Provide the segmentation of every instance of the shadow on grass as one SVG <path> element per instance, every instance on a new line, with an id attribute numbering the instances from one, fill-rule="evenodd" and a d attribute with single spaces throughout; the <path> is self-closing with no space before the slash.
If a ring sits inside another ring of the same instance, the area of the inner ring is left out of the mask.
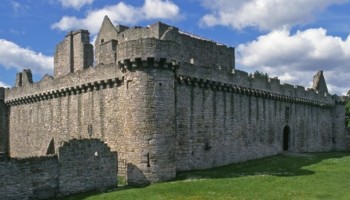
<path id="1" fill-rule="evenodd" d="M 284 177 L 311 175 L 315 173 L 314 171 L 303 169 L 303 167 L 318 163 L 324 160 L 334 158 L 340 158 L 345 156 L 349 156 L 349 152 L 331 152 L 327 153 L 310 153 L 304 154 L 288 153 L 284 153 L 277 155 L 269 157 L 238 163 L 216 168 L 201 170 L 190 171 L 182 172 L 178 172 L 177 175 L 176 180 L 180 180 L 202 178 L 209 179 L 230 178 L 246 176 L 262 175 L 279 176 L 286 176 Z"/>
<path id="2" fill-rule="evenodd" d="M 324 160 L 337 158 L 341 158 L 346 156 L 350 156 L 350 152 L 330 152 L 328 153 L 309 153 L 305 154 L 285 153 L 269 157 L 248 161 L 210 169 L 200 170 L 181 172 L 177 172 L 177 177 L 173 180 L 170 181 L 197 179 L 212 179 L 231 178 L 247 176 L 267 175 L 274 176 L 282 176 L 286 177 L 311 175 L 316 173 L 314 171 L 303 169 L 303 167 L 319 163 Z M 63 200 L 70 200 L 83 199 L 104 193 L 115 192 L 130 189 L 146 187 L 148 185 L 140 186 L 128 186 L 124 181 L 118 183 L 118 188 L 102 192 L 98 191 L 83 193 L 61 198 Z"/>

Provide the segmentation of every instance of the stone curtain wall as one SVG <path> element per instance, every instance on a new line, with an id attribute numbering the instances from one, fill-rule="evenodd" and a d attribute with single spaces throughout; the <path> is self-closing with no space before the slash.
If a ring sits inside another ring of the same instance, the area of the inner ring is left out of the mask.
<path id="1" fill-rule="evenodd" d="M 335 108 L 335 101 L 330 95 L 318 94 L 315 90 L 287 84 L 281 85 L 277 78 L 269 78 L 262 75 L 249 75 L 245 72 L 234 69 L 234 49 L 181 31 L 174 27 L 159 23 L 143 28 L 115 27 L 106 17 L 95 42 L 97 63 L 97 67 L 79 67 L 79 70 L 63 70 L 70 64 L 82 66 L 82 60 L 84 45 L 76 49 L 77 60 L 63 52 L 68 43 L 61 43 L 57 49 L 58 53 L 55 66 L 55 78 L 46 75 L 39 83 L 33 83 L 18 75 L 19 85 L 5 92 L 5 103 L 10 107 L 10 154 L 17 157 L 36 156 L 58 151 L 59 144 L 72 138 L 97 138 L 108 143 L 111 150 L 118 153 L 119 167 L 120 173 L 126 176 L 130 184 L 140 184 L 168 180 L 175 177 L 176 170 L 183 170 L 205 168 L 271 155 L 281 152 L 283 143 L 291 151 L 324 151 L 344 148 L 342 141 L 344 130 L 342 126 L 341 109 Z M 290 133 L 288 140 L 283 137 L 289 129 Z M 87 39 L 76 37 L 77 42 Z"/>
<path id="2" fill-rule="evenodd" d="M 111 152 L 108 146 L 101 141 L 94 139 L 86 140 L 72 140 L 63 144 L 59 151 L 59 156 L 47 156 L 27 158 L 12 158 L 8 161 L 0 161 L 0 196 L 2 200 L 33 199 L 44 199 L 92 190 L 103 190 L 117 186 L 117 174 L 116 170 L 117 166 L 116 158 L 115 154 Z"/>
<path id="3" fill-rule="evenodd" d="M 10 126 L 11 156 L 21 157 L 45 155 L 49 150 L 53 141 L 55 153 L 59 143 L 74 138 L 98 138 L 108 143 L 112 150 L 118 153 L 118 159 L 120 164 L 119 173 L 126 176 L 129 184 L 142 184 L 175 178 L 175 120 L 174 75 L 172 71 L 172 62 L 152 59 L 151 63 L 148 59 L 131 66 L 143 68 L 141 71 L 131 68 L 130 60 L 119 65 L 124 72 L 120 78 L 113 78 L 119 80 L 111 86 L 108 80 L 103 82 L 89 80 L 92 72 L 110 75 L 101 72 L 109 70 L 117 75 L 121 75 L 109 66 L 99 66 L 94 69 L 87 69 L 78 74 L 72 74 L 69 80 L 71 82 L 84 80 L 92 82 L 83 83 L 79 82 L 80 85 L 59 90 L 51 85 L 42 93 L 40 98 L 34 98 L 26 96 L 26 100 L 22 101 L 21 92 L 27 92 L 26 89 L 41 88 L 51 82 L 58 88 L 62 87 L 63 80 L 57 79 L 49 79 L 14 89 L 8 96 L 8 101 L 11 105 Z M 16 126 L 19 122 L 22 126 Z M 65 77 L 60 79 L 69 79 Z"/>
<path id="4" fill-rule="evenodd" d="M 112 153 L 107 145 L 98 139 L 86 139 L 82 140 L 73 140 L 64 143 L 62 147 L 60 147 L 59 152 L 59 193 L 64 196 L 66 195 L 88 191 L 93 190 L 103 190 L 107 188 L 115 187 L 117 183 L 117 159 L 116 155 Z"/>
<path id="5" fill-rule="evenodd" d="M 83 71 L 58 79 L 52 79 L 48 77 L 37 83 L 24 85 L 24 86 L 11 89 L 7 94 L 7 104 L 11 106 L 10 115 L 10 139 L 11 157 L 17 157 L 38 156 L 45 155 L 52 140 L 54 141 L 55 153 L 60 143 L 75 138 L 98 138 L 102 140 L 107 140 L 111 139 L 109 144 L 113 151 L 124 152 L 115 144 L 123 142 L 123 96 L 125 95 L 124 78 L 120 71 L 116 69 L 116 65 L 93 68 L 89 68 Z M 23 96 L 27 99 L 22 101 Z M 21 127 L 16 125 L 21 123 Z"/>
<path id="6" fill-rule="evenodd" d="M 345 123 L 346 118 L 345 113 L 345 103 L 343 102 L 341 103 L 337 103 L 333 111 L 333 116 L 332 120 L 334 128 L 334 139 L 337 145 L 338 144 L 340 145 L 335 146 L 334 149 L 339 150 L 345 150 L 337 146 L 346 146 L 346 135 L 350 133 L 348 128 L 344 125 Z"/>
<path id="7" fill-rule="evenodd" d="M 226 74 L 226 72 L 198 70 L 194 73 L 190 67 L 178 70 L 176 89 L 176 131 L 177 135 L 176 146 L 177 171 L 209 168 L 271 155 L 283 152 L 283 131 L 286 126 L 290 128 L 290 135 L 288 143 L 288 150 L 295 152 L 306 152 L 329 151 L 333 149 L 344 149 L 341 136 L 344 131 L 336 129 L 345 125 L 342 120 L 336 119 L 338 124 L 332 122 L 334 109 L 331 105 L 332 100 L 328 97 L 318 95 L 313 91 L 307 92 L 304 88 L 287 85 L 281 85 L 275 80 L 269 80 L 259 77 L 249 78 L 246 73 Z M 300 99 L 293 98 L 296 94 Z"/>
<path id="8" fill-rule="evenodd" d="M 7 200 L 28 199 L 32 198 L 37 199 L 43 199 L 53 197 L 57 194 L 58 180 L 58 162 L 57 157 L 49 156 L 44 157 L 35 157 L 31 158 L 19 159 L 14 158 L 9 161 L 0 161 L 0 196 L 2 200 Z"/>

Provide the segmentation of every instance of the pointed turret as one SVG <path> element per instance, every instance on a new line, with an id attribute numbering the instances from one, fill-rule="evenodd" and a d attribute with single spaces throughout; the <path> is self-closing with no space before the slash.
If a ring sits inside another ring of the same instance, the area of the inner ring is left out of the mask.
<path id="1" fill-rule="evenodd" d="M 107 16 L 105 16 L 101 26 L 95 42 L 95 59 L 97 64 L 99 64 L 101 59 L 100 58 L 100 45 L 108 41 L 115 40 L 117 39 L 117 36 L 118 32 L 116 28 Z"/>
<path id="2" fill-rule="evenodd" d="M 323 93 L 328 93 L 327 85 L 325 79 L 323 75 L 323 71 L 321 70 L 319 71 L 314 75 L 313 80 L 313 88 L 314 90 L 319 92 L 320 93 L 325 94 Z"/>

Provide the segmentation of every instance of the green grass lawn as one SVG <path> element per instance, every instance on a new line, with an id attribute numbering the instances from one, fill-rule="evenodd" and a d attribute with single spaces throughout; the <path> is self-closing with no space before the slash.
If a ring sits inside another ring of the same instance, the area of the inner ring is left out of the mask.
<path id="1" fill-rule="evenodd" d="M 280 200 L 291 199 L 334 199 L 338 200 L 343 199 L 350 200 L 350 153 L 340 152 L 342 153 L 323 153 L 301 154 L 283 154 L 266 158 L 226 166 L 213 169 L 178 173 L 176 180 L 168 182 L 155 184 L 142 188 L 128 188 L 126 185 L 108 193 L 91 193 L 72 196 L 65 198 L 65 200 L 86 199 L 90 200 L 109 199 L 140 199 L 144 200 L 148 199 L 152 200 L 159 199 L 186 199 L 191 200 L 214 199 L 269 199 L 267 200 L 276 199 Z"/>

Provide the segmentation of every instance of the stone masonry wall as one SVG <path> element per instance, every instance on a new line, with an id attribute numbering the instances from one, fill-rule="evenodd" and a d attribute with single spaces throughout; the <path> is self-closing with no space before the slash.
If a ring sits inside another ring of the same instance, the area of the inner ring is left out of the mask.
<path id="1" fill-rule="evenodd" d="M 111 152 L 109 147 L 103 142 L 97 139 L 86 139 L 84 140 L 72 140 L 68 142 L 65 142 L 59 150 L 59 194 L 65 196 L 71 194 L 89 191 L 92 190 L 103 190 L 117 186 L 117 156 Z"/>
<path id="2" fill-rule="evenodd" d="M 104 143 L 98 140 L 72 140 L 63 144 L 59 151 L 59 156 L 47 156 L 27 158 L 12 158 L 8 161 L 0 161 L 0 196 L 2 200 L 33 199 L 44 199 L 92 190 L 104 190 L 112 187 L 116 187 L 117 181 L 117 174 L 116 170 L 117 166 L 116 157 Z"/>
<path id="3" fill-rule="evenodd" d="M 54 59 L 54 77 L 61 77 L 69 74 L 92 66 L 93 64 L 93 47 L 90 43 L 89 32 L 85 30 L 78 30 L 80 31 L 71 32 L 67 35 L 63 41 L 57 45 L 55 54 Z"/>
<path id="4" fill-rule="evenodd" d="M 330 96 L 315 95 L 315 92 L 307 92 L 304 88 L 287 85 L 281 85 L 275 80 L 270 80 L 259 77 L 250 78 L 247 74 L 228 74 L 217 71 L 201 71 L 197 69 L 185 68 L 180 67 L 177 73 L 176 96 L 176 130 L 177 134 L 176 149 L 177 171 L 208 168 L 276 154 L 283 151 L 283 131 L 286 126 L 291 130 L 288 143 L 288 150 L 295 152 L 305 152 L 328 151 L 335 149 L 344 149 L 344 145 L 338 142 L 334 143 L 334 140 L 340 141 L 344 131 L 335 129 L 332 123 L 333 113 L 333 106 L 329 103 L 333 101 Z M 338 124 L 337 127 L 344 127 L 344 124 Z"/>
<path id="5" fill-rule="evenodd" d="M 12 105 L 10 111 L 10 146 L 11 150 L 10 155 L 14 157 L 40 156 L 46 154 L 50 143 L 53 139 L 56 153 L 61 142 L 74 138 L 99 138 L 103 140 L 111 141 L 111 147 L 114 152 L 121 149 L 115 149 L 114 144 L 123 141 L 123 133 L 121 125 L 121 121 L 123 109 L 117 109 L 123 107 L 122 98 L 124 94 L 123 87 L 123 78 L 122 74 L 117 73 L 114 67 L 106 66 L 99 68 L 90 68 L 70 76 L 59 79 L 44 78 L 41 82 L 14 88 L 7 95 L 8 104 Z M 22 126 L 16 126 L 19 122 Z M 23 98 L 22 103 L 18 100 Z"/>
<path id="6" fill-rule="evenodd" d="M 193 37 L 195 37 L 188 34 L 180 34 L 181 38 L 181 63 L 187 63 L 195 65 L 197 67 L 207 68 L 211 68 L 215 70 L 224 70 L 227 72 L 231 72 L 235 67 L 234 48 L 230 48 L 224 45 L 221 45 L 211 41 L 205 40 L 200 40 Z"/>
<path id="7" fill-rule="evenodd" d="M 308 106 L 255 97 L 219 90 L 181 84 L 177 86 L 177 170 L 189 170 L 207 168 L 243 161 L 276 154 L 282 152 L 283 136 L 283 130 L 285 126 L 291 127 L 290 151 L 303 152 L 328 151 L 332 149 L 332 125 L 330 120 L 331 110 L 327 109 Z M 290 115 L 288 122 L 285 117 L 286 108 L 289 108 Z"/>
<path id="8" fill-rule="evenodd" d="M 167 180 L 175 178 L 175 128 L 174 123 L 175 117 L 174 108 L 175 110 L 174 87 L 174 77 L 172 71 L 163 69 L 154 69 L 151 68 L 134 71 L 126 75 L 126 82 L 127 93 L 125 93 L 125 101 L 128 105 L 123 115 L 125 116 L 124 129 L 125 141 L 123 142 L 127 149 L 126 155 L 124 156 L 128 163 L 127 172 L 128 183 L 133 184 L 145 184 L 151 182 L 155 182 Z"/>
<path id="9" fill-rule="evenodd" d="M 59 167 L 57 157 L 49 156 L 44 157 L 38 157 L 19 159 L 14 158 L 9 161 L 0 161 L 0 193 L 1 199 L 6 200 L 28 199 L 32 198 L 37 199 L 44 199 L 56 196 L 58 187 L 58 169 Z"/>
<path id="10" fill-rule="evenodd" d="M 347 129 L 344 125 L 346 117 L 345 114 L 345 103 L 337 103 L 333 111 L 333 116 L 332 120 L 333 126 L 333 130 L 334 134 L 333 135 L 334 145 L 333 149 L 338 150 L 344 150 L 343 146 L 347 146 L 346 137 L 347 134 L 349 133 Z"/>
<path id="11" fill-rule="evenodd" d="M 124 28 L 120 30 L 115 27 L 107 17 L 105 17 L 96 41 L 95 40 L 96 62 L 99 64 L 103 63 L 106 64 L 110 63 L 114 60 L 123 61 L 121 60 L 140 58 L 147 59 L 147 57 L 161 58 L 165 58 L 169 60 L 176 60 L 177 62 L 190 64 L 204 68 L 221 69 L 230 72 L 235 68 L 235 61 L 234 48 L 205 39 L 198 36 L 181 31 L 177 28 L 158 22 L 146 27 L 138 27 Z M 109 50 L 111 46 L 111 41 L 117 43 L 115 50 Z M 116 58 L 113 60 L 113 51 L 116 51 Z"/>
<path id="12" fill-rule="evenodd" d="M 8 94 L 8 102 L 11 106 L 10 124 L 11 156 L 21 157 L 45 155 L 53 149 L 55 153 L 60 143 L 73 138 L 98 138 L 108 143 L 112 150 L 118 153 L 118 159 L 120 163 L 120 174 L 127 176 L 129 184 L 140 184 L 175 178 L 175 162 L 174 101 L 174 76 L 172 71 L 163 67 L 171 63 L 159 63 L 155 61 L 150 63 L 146 60 L 144 64 L 139 63 L 139 67 L 150 65 L 146 69 L 128 71 L 122 74 L 123 69 L 104 65 L 89 69 L 73 74 L 69 77 L 62 77 L 58 79 L 45 78 L 40 82 L 12 89 Z M 30 90 L 36 91 L 38 98 L 22 95 L 26 93 L 30 94 Z M 100 73 L 105 79 L 98 81 L 91 79 L 91 73 L 95 73 L 94 78 L 98 78 Z M 62 88 L 67 84 L 75 83 L 75 87 Z M 156 65 L 163 69 L 152 69 L 152 65 Z M 22 126 L 16 126 L 19 122 Z"/>
<path id="13" fill-rule="evenodd" d="M 342 126 L 343 115 L 340 107 L 336 106 L 335 99 L 326 92 L 318 92 L 316 88 L 312 89 L 286 84 L 281 85 L 278 79 L 257 74 L 253 75 L 234 69 L 234 49 L 181 31 L 174 27 L 159 23 L 143 28 L 115 27 L 106 17 L 95 42 L 97 63 L 96 67 L 73 69 L 76 61 L 81 66 L 83 54 L 72 52 L 68 55 L 64 54 L 67 44 L 58 45 L 58 61 L 55 57 L 55 78 L 46 75 L 39 83 L 20 80 L 16 87 L 5 91 L 5 102 L 9 109 L 10 156 L 20 157 L 44 155 L 57 152 L 60 143 L 75 138 L 97 138 L 107 143 L 113 152 L 118 152 L 118 157 L 120 174 L 126 176 L 129 184 L 141 184 L 168 180 L 175 177 L 176 170 L 185 170 L 207 168 L 275 154 L 286 148 L 293 152 L 326 151 L 333 149 L 345 149 L 341 141 L 344 133 Z M 79 52 L 74 43 L 70 41 L 70 46 Z M 70 70 L 59 71 L 70 66 Z"/>

